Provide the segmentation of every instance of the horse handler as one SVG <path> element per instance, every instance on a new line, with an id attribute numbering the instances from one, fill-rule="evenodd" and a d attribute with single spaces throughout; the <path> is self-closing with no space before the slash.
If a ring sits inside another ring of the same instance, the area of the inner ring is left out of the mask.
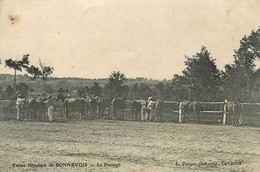
<path id="1" fill-rule="evenodd" d="M 16 103 L 17 115 L 17 119 L 18 121 L 22 120 L 24 111 L 24 104 L 25 98 L 23 98 L 22 94 L 18 94 L 18 97 Z"/>
<path id="2" fill-rule="evenodd" d="M 48 109 L 48 118 L 51 123 L 54 119 L 54 100 L 53 100 L 51 95 L 48 95 L 47 100 L 45 102 Z"/>
<path id="3" fill-rule="evenodd" d="M 141 121 L 147 121 L 147 117 L 146 108 L 146 103 L 145 102 L 140 104 L 142 105 L 141 109 Z"/>

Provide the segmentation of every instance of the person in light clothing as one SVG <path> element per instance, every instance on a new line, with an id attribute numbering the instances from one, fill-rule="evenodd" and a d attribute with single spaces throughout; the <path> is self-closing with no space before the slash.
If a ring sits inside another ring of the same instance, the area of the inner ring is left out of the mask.
<path id="1" fill-rule="evenodd" d="M 146 111 L 147 115 L 148 121 L 154 121 L 155 115 L 156 115 L 154 111 L 156 103 L 156 101 L 154 101 L 150 100 L 148 103 Z"/>
<path id="2" fill-rule="evenodd" d="M 141 105 L 142 105 L 141 110 L 141 121 L 147 121 L 147 117 L 146 108 L 146 102 L 142 102 Z"/>
<path id="3" fill-rule="evenodd" d="M 22 120 L 23 119 L 23 115 L 24 107 L 25 99 L 22 95 L 22 94 L 19 93 L 18 96 L 16 103 L 17 115 L 17 120 Z"/>
<path id="4" fill-rule="evenodd" d="M 48 118 L 51 123 L 54 119 L 54 100 L 53 100 L 51 95 L 48 95 L 46 102 L 45 100 L 46 106 L 48 109 Z"/>

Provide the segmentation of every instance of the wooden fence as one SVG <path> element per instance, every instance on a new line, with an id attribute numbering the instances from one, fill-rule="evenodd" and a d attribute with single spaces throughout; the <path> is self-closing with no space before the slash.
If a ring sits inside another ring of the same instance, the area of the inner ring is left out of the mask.
<path id="1" fill-rule="evenodd" d="M 216 105 L 222 106 L 222 110 L 204 110 L 199 112 L 202 114 L 210 114 L 214 115 L 219 114 L 223 115 L 223 119 L 222 121 L 223 125 L 226 125 L 227 123 L 227 113 L 228 115 L 227 109 L 227 105 L 228 101 L 226 100 L 222 102 L 200 102 L 201 105 L 213 105 L 218 106 Z M 11 100 L 0 100 L 0 113 L 4 113 L 8 112 L 13 113 L 17 110 L 16 109 L 13 105 L 13 107 L 7 107 L 7 106 L 10 101 Z M 171 113 L 176 114 L 179 116 L 179 121 L 177 122 L 181 123 L 181 115 L 182 115 L 179 110 L 177 105 L 180 103 L 177 101 L 164 101 L 165 104 L 171 105 L 175 104 L 175 107 L 177 107 L 177 109 L 173 110 L 173 106 L 169 106 L 171 107 Z M 244 105 L 253 105 L 258 107 L 258 105 L 260 110 L 260 103 L 241 103 Z M 128 108 L 124 110 L 128 111 L 131 111 L 131 109 L 129 109 L 129 107 L 131 101 L 129 100 L 125 101 L 127 102 Z M 257 111 L 256 114 L 260 115 L 260 111 Z M 60 107 L 57 107 L 54 109 L 58 108 L 62 108 Z"/>
<path id="2" fill-rule="evenodd" d="M 222 118 L 223 118 L 222 123 L 224 125 L 228 124 L 227 123 L 227 116 L 228 112 L 227 111 L 227 105 L 228 101 L 226 100 L 222 102 L 200 102 L 201 105 L 221 105 L 223 110 L 203 110 L 199 112 L 202 114 L 210 114 L 214 115 L 219 114 L 223 115 Z M 179 116 L 179 121 L 177 122 L 182 123 L 181 118 L 182 114 L 180 113 L 179 109 L 177 110 L 172 110 L 171 112 L 175 114 L 178 114 Z M 164 101 L 165 104 L 179 104 L 179 102 L 177 101 Z M 260 107 L 260 103 L 241 103 L 244 105 L 256 105 Z M 260 111 L 258 112 L 255 113 L 259 115 L 260 115 Z M 126 111 L 131 111 L 131 109 L 126 109 Z"/>

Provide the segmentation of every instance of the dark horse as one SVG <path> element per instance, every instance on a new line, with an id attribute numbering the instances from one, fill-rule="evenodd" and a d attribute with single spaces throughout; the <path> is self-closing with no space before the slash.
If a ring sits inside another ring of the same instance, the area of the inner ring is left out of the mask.
<path id="1" fill-rule="evenodd" d="M 80 114 L 80 115 L 79 119 L 83 118 L 84 113 L 85 115 L 86 106 L 86 102 L 84 98 L 73 98 L 65 97 L 65 98 L 62 96 L 58 96 L 57 99 L 58 101 L 59 99 L 63 101 L 64 111 L 64 117 L 67 118 L 69 117 L 69 113 L 73 111 L 75 112 L 79 112 Z"/>
<path id="2" fill-rule="evenodd" d="M 141 114 L 141 109 L 142 107 L 141 102 L 134 100 L 131 101 L 131 105 L 132 119 L 135 114 L 135 119 L 137 122 L 138 118 L 138 115 Z"/>
<path id="3" fill-rule="evenodd" d="M 96 98 L 93 94 L 92 96 L 88 98 L 89 116 L 90 114 L 90 116 L 95 118 L 96 116 L 96 114 L 98 102 L 99 97 L 97 95 Z"/>
<path id="4" fill-rule="evenodd" d="M 163 116 L 164 102 L 161 100 L 157 100 L 155 107 L 156 107 L 156 117 L 157 119 L 155 120 L 160 121 L 161 121 Z"/>
<path id="5" fill-rule="evenodd" d="M 126 105 L 126 93 L 123 98 L 116 97 L 114 98 L 113 99 L 111 103 L 112 111 L 112 119 L 116 119 L 117 115 L 117 111 L 120 110 L 120 115 L 119 119 L 124 119 L 124 113 Z"/>
<path id="6" fill-rule="evenodd" d="M 109 116 L 110 111 L 110 107 L 111 101 L 109 98 L 102 98 L 100 96 L 97 102 L 98 110 L 99 117 L 102 117 L 100 116 L 104 117 L 104 112 L 106 108 L 108 108 L 108 112 L 107 116 Z"/>
<path id="7" fill-rule="evenodd" d="M 193 115 L 197 116 L 197 121 L 199 124 L 200 120 L 200 116 L 201 106 L 199 102 L 197 101 L 189 101 L 185 100 L 181 102 L 180 101 L 179 108 L 179 109 L 181 116 L 179 119 L 180 124 L 182 122 L 189 122 L 189 115 L 193 114 Z"/>

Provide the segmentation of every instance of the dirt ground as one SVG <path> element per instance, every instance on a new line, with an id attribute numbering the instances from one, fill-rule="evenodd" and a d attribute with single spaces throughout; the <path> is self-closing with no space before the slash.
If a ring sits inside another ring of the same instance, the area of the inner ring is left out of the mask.
<path id="1" fill-rule="evenodd" d="M 260 129 L 256 127 L 241 127 L 223 126 L 219 124 L 213 125 L 142 122 L 128 121 L 96 120 L 85 120 L 69 119 L 71 120 L 49 123 L 51 122 L 34 122 L 10 120 L 0 122 L 0 171 L 6 172 L 7 171 L 259 171 L 260 167 Z"/>

